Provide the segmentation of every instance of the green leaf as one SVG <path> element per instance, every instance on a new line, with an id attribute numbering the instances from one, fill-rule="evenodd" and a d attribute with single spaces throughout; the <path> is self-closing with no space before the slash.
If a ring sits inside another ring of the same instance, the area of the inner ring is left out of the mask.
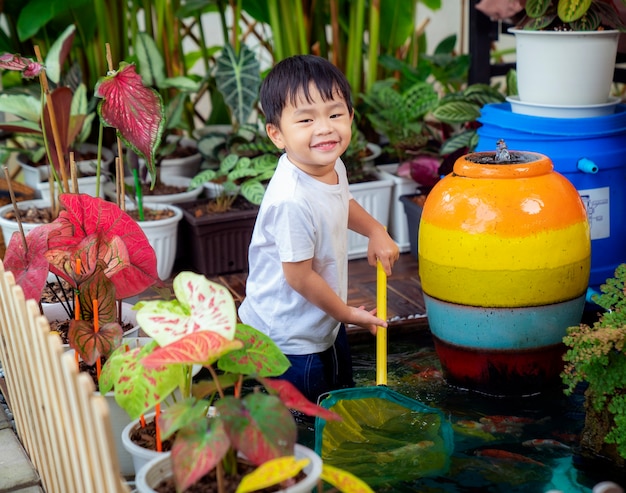
<path id="1" fill-rule="evenodd" d="M 54 42 L 51 46 L 45 60 L 46 74 L 49 79 L 55 83 L 58 84 L 61 79 L 61 68 L 64 62 L 74 38 L 76 27 L 71 23 Z"/>
<path id="2" fill-rule="evenodd" d="M 163 58 L 156 44 L 151 36 L 144 32 L 139 32 L 136 37 L 134 45 L 135 51 L 138 61 L 139 73 L 145 86 L 157 87 L 161 87 L 166 77 L 165 72 L 165 66 Z"/>
<path id="3" fill-rule="evenodd" d="M 283 374 L 290 366 L 289 360 L 269 337 L 248 325 L 242 324 L 237 324 L 236 337 L 244 343 L 244 348 L 240 350 L 232 351 L 218 360 L 218 368 L 226 372 L 236 373 L 248 375 L 255 375 L 263 377 L 278 376 Z"/>
<path id="4" fill-rule="evenodd" d="M 297 436 L 296 424 L 288 408 L 282 403 L 278 397 L 259 392 L 254 392 L 240 399 L 228 396 L 215 403 L 218 414 L 223 421 L 228 435 L 234 447 L 242 453 L 253 463 L 257 465 L 277 457 L 293 454 L 293 449 Z"/>
<path id="5" fill-rule="evenodd" d="M 199 173 L 193 177 L 188 187 L 188 190 L 192 190 L 201 186 L 205 183 L 213 180 L 217 175 L 216 171 L 212 169 L 208 169 Z"/>
<path id="6" fill-rule="evenodd" d="M 581 18 L 588 10 L 593 0 L 559 0 L 558 3 L 557 10 L 559 18 L 564 22 L 571 22 Z"/>
<path id="7" fill-rule="evenodd" d="M 5 112 L 34 123 L 39 124 L 41 113 L 41 100 L 32 96 L 4 93 L 6 94 L 0 94 L 0 112 Z"/>
<path id="8" fill-rule="evenodd" d="M 72 9 L 84 9 L 89 8 L 90 0 L 65 0 L 62 2 L 46 0 L 29 0 L 21 11 L 17 23 L 17 31 L 20 42 L 26 41 L 33 37 L 42 28 L 53 19 Z"/>
<path id="9" fill-rule="evenodd" d="M 236 55 L 231 45 L 227 44 L 223 48 L 221 55 L 216 61 L 217 66 L 215 76 L 217 87 L 231 111 L 235 126 L 244 125 L 251 116 L 257 99 L 261 81 L 260 72 L 260 64 L 253 51 L 244 44 L 241 47 L 239 55 Z"/>
<path id="10" fill-rule="evenodd" d="M 260 205 L 266 190 L 264 185 L 258 180 L 249 180 L 241 184 L 240 191 L 241 195 L 247 200 L 251 203 L 255 205 Z"/>
<path id="11" fill-rule="evenodd" d="M 452 101 L 452 102 L 440 105 L 432 113 L 435 118 L 445 123 L 463 123 L 473 121 L 480 117 L 480 107 L 476 104 L 460 101 Z"/>
<path id="12" fill-rule="evenodd" d="M 164 400 L 176 389 L 183 386 L 185 382 L 185 370 L 184 365 L 169 364 L 156 368 L 146 368 L 141 363 L 142 358 L 149 353 L 158 345 L 153 341 L 145 346 L 127 350 L 123 347 L 118 348 L 106 362 L 103 368 L 99 382 L 101 392 L 106 392 L 113 389 L 116 401 L 128 414 L 131 419 L 136 419 Z"/>

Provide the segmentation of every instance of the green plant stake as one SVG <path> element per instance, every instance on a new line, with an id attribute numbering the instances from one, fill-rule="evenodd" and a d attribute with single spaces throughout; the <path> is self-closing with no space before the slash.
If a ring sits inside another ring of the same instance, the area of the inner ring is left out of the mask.
<path id="1" fill-rule="evenodd" d="M 134 180 L 135 189 L 135 193 L 137 201 L 137 207 L 139 219 L 141 221 L 145 220 L 144 219 L 143 199 L 142 192 L 141 184 L 139 180 L 138 171 L 135 167 L 132 171 Z"/>

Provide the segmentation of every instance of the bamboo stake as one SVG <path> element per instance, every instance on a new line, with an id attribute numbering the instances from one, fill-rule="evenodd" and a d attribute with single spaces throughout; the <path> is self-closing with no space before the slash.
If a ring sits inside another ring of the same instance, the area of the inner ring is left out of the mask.
<path id="1" fill-rule="evenodd" d="M 78 194 L 79 192 L 78 175 L 76 163 L 74 157 L 74 152 L 70 152 L 70 169 L 72 184 L 72 190 L 69 192 Z"/>
<path id="2" fill-rule="evenodd" d="M 27 254 L 28 250 L 27 243 L 25 239 L 25 235 L 23 229 L 19 212 L 19 208 L 17 206 L 17 201 L 12 187 L 11 180 L 9 174 L 8 167 L 5 165 L 3 168 L 6 180 L 7 180 L 7 187 L 9 191 L 11 202 L 13 206 L 18 227 L 22 241 L 25 254 Z M 8 247 L 10 238 L 6 238 L 5 241 Z"/>

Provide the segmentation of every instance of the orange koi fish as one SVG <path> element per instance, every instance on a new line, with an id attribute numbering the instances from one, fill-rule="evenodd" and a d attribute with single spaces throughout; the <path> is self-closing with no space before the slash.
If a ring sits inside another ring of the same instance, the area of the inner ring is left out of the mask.
<path id="1" fill-rule="evenodd" d="M 527 457 L 523 455 L 499 449 L 484 449 L 475 451 L 475 455 L 482 457 L 486 457 L 528 463 L 535 464 L 543 467 L 547 467 L 543 463 Z"/>
<path id="2" fill-rule="evenodd" d="M 552 439 L 533 439 L 522 442 L 522 445 L 528 447 L 532 447 L 539 450 L 571 450 L 571 447 L 559 441 Z"/>

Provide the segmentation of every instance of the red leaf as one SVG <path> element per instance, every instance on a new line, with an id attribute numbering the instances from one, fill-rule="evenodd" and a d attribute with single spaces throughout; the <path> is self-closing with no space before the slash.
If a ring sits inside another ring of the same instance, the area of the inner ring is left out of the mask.
<path id="1" fill-rule="evenodd" d="M 212 423 L 211 430 L 207 433 L 205 424 L 196 423 L 196 425 L 179 432 L 171 451 L 176 484 L 179 491 L 185 491 L 190 486 L 200 480 L 207 472 L 211 471 L 226 454 L 230 446 L 230 442 L 223 425 L 218 419 Z"/>
<path id="2" fill-rule="evenodd" d="M 331 420 L 340 421 L 342 418 L 337 414 L 311 402 L 292 384 L 288 380 L 260 378 L 263 384 L 268 390 L 277 393 L 281 401 L 288 407 L 299 411 L 310 416 L 317 416 L 326 420 Z"/>
<path id="3" fill-rule="evenodd" d="M 136 73 L 134 64 L 122 66 L 114 75 L 101 78 L 95 88 L 96 95 L 104 99 L 97 105 L 100 116 L 106 125 L 116 128 L 123 141 L 135 151 L 144 157 L 153 180 L 156 174 L 154 159 L 156 150 L 159 146 L 164 126 L 164 107 L 160 94 L 155 90 L 145 87 L 140 76 Z"/>
<path id="4" fill-rule="evenodd" d="M 85 237 L 97 233 L 109 242 L 115 236 L 119 236 L 124 243 L 129 254 L 130 265 L 110 276 L 116 290 L 116 297 L 120 299 L 134 296 L 143 292 L 158 279 L 156 255 L 143 231 L 133 219 L 113 203 L 84 194 L 61 194 L 59 200 L 65 210 L 61 211 L 55 222 L 61 224 L 60 228 L 51 233 L 48 240 L 49 249 L 76 249 Z"/>
<path id="5" fill-rule="evenodd" d="M 25 237 L 28 251 L 25 251 L 21 235 L 18 231 L 13 234 L 8 244 L 3 262 L 6 270 L 11 272 L 14 276 L 17 284 L 21 286 L 27 299 L 33 299 L 39 302 L 45 284 L 49 269 L 49 265 L 44 255 L 47 248 L 48 235 L 59 226 L 55 222 L 38 226 L 31 230 Z"/>
<path id="6" fill-rule="evenodd" d="M 69 87 L 59 87 L 50 93 L 50 97 L 52 101 L 52 106 L 55 116 L 60 146 L 62 155 L 65 160 L 62 164 L 69 173 L 69 150 L 70 116 L 73 93 Z M 53 136 L 49 105 L 46 104 L 44 110 L 44 125 L 46 136 L 50 149 L 51 158 L 55 169 L 60 176 L 60 164 L 58 159 L 56 143 Z"/>
<path id="7" fill-rule="evenodd" d="M 99 332 L 95 332 L 94 326 L 91 321 L 83 320 L 71 320 L 68 335 L 71 347 L 78 352 L 82 360 L 88 365 L 93 365 L 100 356 L 107 356 L 112 353 L 115 349 L 121 345 L 123 337 L 123 330 L 119 324 L 115 323 L 108 323 L 99 328 Z"/>

